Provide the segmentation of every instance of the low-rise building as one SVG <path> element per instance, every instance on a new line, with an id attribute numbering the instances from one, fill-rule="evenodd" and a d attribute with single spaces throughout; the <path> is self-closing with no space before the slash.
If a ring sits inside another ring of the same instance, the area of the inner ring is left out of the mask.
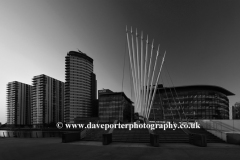
<path id="1" fill-rule="evenodd" d="M 152 108 L 150 113 L 149 120 L 177 119 L 229 119 L 229 101 L 228 96 L 234 95 L 233 93 L 223 88 L 218 86 L 206 85 L 193 85 L 187 86 L 167 87 L 163 87 L 163 85 L 158 85 L 158 88 L 154 100 Z"/>
<path id="2" fill-rule="evenodd" d="M 235 119 L 240 119 L 240 102 L 236 102 L 232 108 L 232 118 Z"/>
<path id="3" fill-rule="evenodd" d="M 123 93 L 125 92 L 112 92 L 112 91 L 108 89 L 98 90 L 99 100 L 98 98 L 99 104 L 99 121 L 103 123 L 113 122 L 114 120 L 118 120 L 122 122 L 130 122 L 133 120 L 134 108 L 132 104 L 133 102 Z"/>

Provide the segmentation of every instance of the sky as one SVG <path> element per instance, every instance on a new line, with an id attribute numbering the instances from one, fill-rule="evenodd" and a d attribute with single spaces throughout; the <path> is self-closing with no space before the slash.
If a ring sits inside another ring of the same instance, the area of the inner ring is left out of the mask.
<path id="1" fill-rule="evenodd" d="M 17 81 L 28 84 L 32 84 L 32 78 L 37 75 L 44 74 L 59 80 L 65 82 L 65 57 L 69 51 L 75 51 L 79 50 L 85 53 L 94 60 L 94 73 L 96 74 L 98 90 L 104 88 L 117 92 L 124 91 L 128 97 L 132 98 L 130 81 L 129 66 L 129 62 L 126 47 L 126 25 L 143 32 L 145 39 L 147 34 L 151 42 L 154 38 L 155 47 L 160 44 L 160 53 L 167 52 L 162 72 L 167 69 L 175 86 L 203 84 L 220 86 L 236 94 L 229 97 L 231 107 L 236 102 L 240 101 L 240 77 L 239 73 L 240 63 L 240 44 L 240 1 L 236 0 L 136 0 L 27 0 L 0 0 L 0 98 L 0 123 L 6 123 L 6 86 L 8 82 Z M 126 63 L 124 68 L 124 55 Z"/>

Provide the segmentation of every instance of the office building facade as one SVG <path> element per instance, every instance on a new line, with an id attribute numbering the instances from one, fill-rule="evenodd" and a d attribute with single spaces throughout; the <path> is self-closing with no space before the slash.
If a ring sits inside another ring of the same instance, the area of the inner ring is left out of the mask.
<path id="1" fill-rule="evenodd" d="M 63 82 L 42 74 L 43 75 L 34 76 L 33 80 L 32 91 L 32 124 L 38 126 L 43 126 L 51 124 L 55 124 L 58 122 L 63 122 L 64 116 L 64 82 Z"/>
<path id="2" fill-rule="evenodd" d="M 12 125 L 30 125 L 31 123 L 31 85 L 30 85 L 15 81 L 11 82 L 10 81 L 7 85 L 7 124 Z"/>
<path id="3" fill-rule="evenodd" d="M 134 110 L 134 106 L 133 108 L 132 101 L 123 93 L 125 92 L 112 92 L 111 90 L 107 89 L 102 89 L 104 90 L 99 90 L 98 93 L 99 99 L 98 97 L 99 105 L 99 121 L 103 123 L 113 122 L 114 120 L 118 120 L 122 122 L 131 122 L 133 118 Z"/>
<path id="4" fill-rule="evenodd" d="M 154 98 L 154 102 L 151 110 L 149 120 L 177 119 L 229 119 L 229 100 L 227 96 L 235 95 L 227 90 L 221 87 L 208 85 L 196 85 L 188 86 L 168 87 L 164 87 L 161 85 L 159 85 L 156 94 Z"/>
<path id="5" fill-rule="evenodd" d="M 97 86 L 96 77 L 94 73 L 93 72 L 93 59 L 88 56 L 84 53 L 80 51 L 79 52 L 71 51 L 70 51 L 65 58 L 65 81 L 66 79 L 65 86 L 65 112 L 64 114 L 65 122 L 70 123 L 74 123 L 74 118 L 79 118 L 92 117 L 96 115 L 96 99 L 97 95 L 96 90 Z"/>

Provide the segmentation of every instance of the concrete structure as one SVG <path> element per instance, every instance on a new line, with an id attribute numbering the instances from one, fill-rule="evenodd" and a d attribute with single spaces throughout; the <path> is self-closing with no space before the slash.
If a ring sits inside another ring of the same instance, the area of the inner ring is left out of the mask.
<path id="1" fill-rule="evenodd" d="M 40 126 L 50 124 L 54 124 L 58 122 L 62 122 L 63 121 L 64 105 L 64 82 L 62 82 L 43 74 L 41 75 L 36 76 L 33 78 L 32 97 L 32 124 Z"/>
<path id="2" fill-rule="evenodd" d="M 71 51 L 67 54 L 65 61 L 66 68 L 65 73 L 66 73 L 65 78 L 66 78 L 65 89 L 65 111 L 64 116 L 65 122 L 70 123 L 74 123 L 74 119 L 78 117 L 82 118 L 85 117 L 91 117 L 96 116 L 97 112 L 96 113 L 97 108 L 96 103 L 96 87 L 97 89 L 96 77 L 94 73 L 93 72 L 93 59 L 88 56 L 80 51 L 79 52 Z"/>
<path id="3" fill-rule="evenodd" d="M 215 160 L 213 159 L 222 160 L 235 160 L 240 159 L 239 151 L 240 147 L 239 145 L 235 145 L 223 143 L 214 143 L 208 144 L 208 147 L 200 147 L 194 146 L 190 144 L 184 143 L 166 143 L 160 144 L 160 148 L 154 148 L 148 144 L 142 143 L 113 143 L 109 146 L 103 147 L 102 142 L 86 141 L 82 141 L 65 144 L 60 144 L 60 138 L 1 138 L 0 153 L 2 160 L 9 159 L 22 159 L 26 160 L 39 159 L 49 160 L 56 159 L 66 160 L 73 159 L 97 159 L 112 160 L 114 156 L 114 160 L 125 160 L 140 159 L 174 160 L 178 159 L 195 160 Z"/>
<path id="4" fill-rule="evenodd" d="M 118 120 L 122 122 L 131 122 L 133 118 L 134 110 L 133 106 L 132 105 L 132 101 L 123 93 L 125 92 L 112 92 L 112 91 L 108 89 L 98 90 L 99 100 L 99 121 L 102 122 L 113 122 L 114 120 Z"/>
<path id="5" fill-rule="evenodd" d="M 30 125 L 31 123 L 31 87 L 30 85 L 15 81 L 11 82 L 10 81 L 7 85 L 7 124 L 14 125 Z"/>
<path id="6" fill-rule="evenodd" d="M 163 85 L 158 85 L 157 92 L 153 104 L 150 115 L 149 120 L 175 119 L 229 119 L 229 100 L 227 96 L 235 95 L 227 90 L 223 88 L 217 86 L 207 85 L 194 85 L 188 86 L 166 87 L 161 86 Z"/>
<path id="7" fill-rule="evenodd" d="M 211 120 L 205 119 L 207 120 L 197 120 L 200 125 L 209 132 L 213 134 L 219 138 L 227 142 L 228 142 L 229 137 L 232 144 L 232 138 L 235 139 L 235 142 L 238 142 L 239 145 L 240 129 L 240 121 L 239 119 L 235 120 Z"/>

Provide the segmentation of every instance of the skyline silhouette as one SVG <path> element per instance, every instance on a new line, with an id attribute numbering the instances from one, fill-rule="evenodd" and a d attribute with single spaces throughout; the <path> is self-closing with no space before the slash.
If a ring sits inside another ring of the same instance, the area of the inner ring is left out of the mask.
<path id="1" fill-rule="evenodd" d="M 126 49 L 126 25 L 137 28 L 139 32 L 143 31 L 145 39 L 147 34 L 150 40 L 154 39 L 155 44 L 161 44 L 160 51 L 162 53 L 166 50 L 167 54 L 163 68 L 163 73 L 167 67 L 175 86 L 202 84 L 220 86 L 234 93 L 236 95 L 229 98 L 231 107 L 236 102 L 240 101 L 240 89 L 239 87 L 240 77 L 238 73 L 240 54 L 239 56 L 240 24 L 240 2 L 231 0 L 191 1 L 166 1 L 147 0 L 139 1 L 133 0 L 129 1 L 121 0 L 122 1 L 95 0 L 65 1 L 61 0 L 55 1 L 37 1 L 24 0 L 20 1 L 1 1 L 0 10 L 0 18 L 2 22 L 0 26 L 0 53 L 1 57 L 0 62 L 1 67 L 0 92 L 0 123 L 6 123 L 6 86 L 8 82 L 17 81 L 28 84 L 32 84 L 32 78 L 37 75 L 44 74 L 65 82 L 65 57 L 69 51 L 78 49 L 85 53 L 93 59 L 93 71 L 96 75 L 98 90 L 105 88 L 117 92 L 122 91 L 122 87 L 124 56 L 128 57 Z M 132 99 L 131 92 L 129 66 L 129 61 L 127 58 L 124 73 L 124 81 L 123 90 L 128 97 Z M 172 86 L 164 75 L 164 86 Z"/>

